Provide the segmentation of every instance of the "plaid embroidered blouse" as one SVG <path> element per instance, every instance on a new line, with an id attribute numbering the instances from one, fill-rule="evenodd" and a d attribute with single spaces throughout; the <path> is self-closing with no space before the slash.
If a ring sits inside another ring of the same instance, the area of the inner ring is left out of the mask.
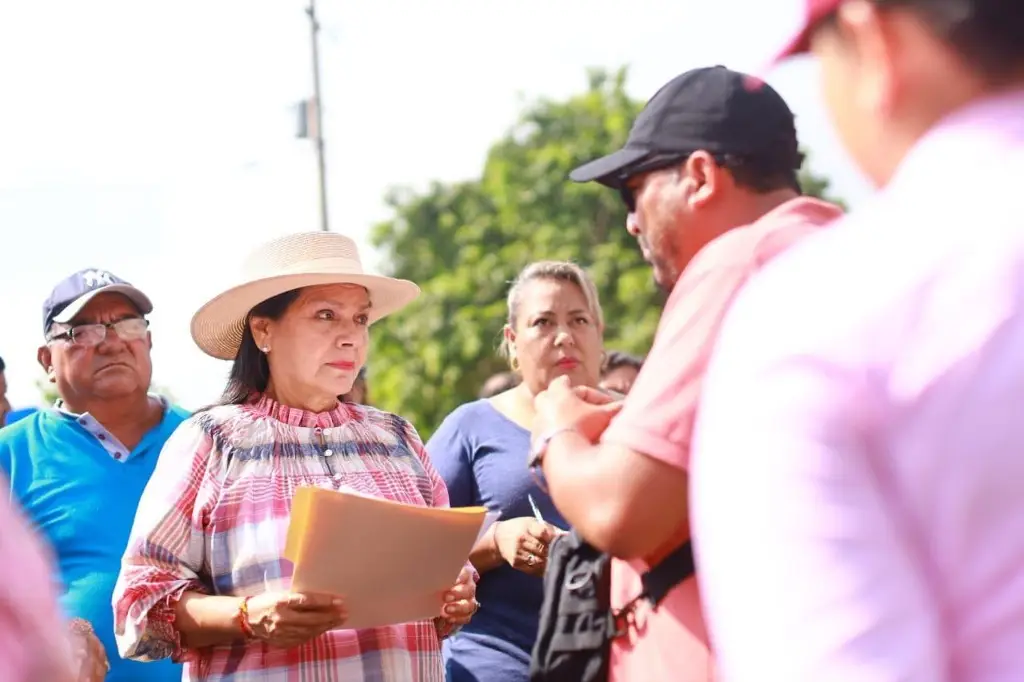
<path id="1" fill-rule="evenodd" d="M 152 479 L 142 496 L 114 595 L 116 639 L 122 656 L 145 661 L 171 656 L 184 661 L 184 681 L 237 682 L 342 682 L 372 680 L 379 682 L 444 682 L 439 633 L 431 621 L 360 630 L 334 630 L 298 647 L 283 650 L 260 642 L 243 642 L 197 650 L 182 650 L 174 623 L 174 604 L 185 590 L 215 595 L 244 596 L 289 589 L 292 567 L 283 555 L 292 495 L 302 485 L 351 490 L 405 503 L 432 506 L 448 506 L 446 487 L 430 463 L 415 429 L 405 419 L 365 406 L 341 403 L 330 412 L 316 414 L 283 406 L 264 396 L 247 404 L 216 407 L 189 418 L 167 441 Z"/>

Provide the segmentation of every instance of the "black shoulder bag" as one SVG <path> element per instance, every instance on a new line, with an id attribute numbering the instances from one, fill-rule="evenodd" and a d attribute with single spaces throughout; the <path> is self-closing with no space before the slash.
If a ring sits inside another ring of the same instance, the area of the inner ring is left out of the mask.
<path id="1" fill-rule="evenodd" d="M 671 589 L 694 574 L 695 570 L 691 544 L 688 540 L 641 577 L 643 587 L 641 593 L 621 609 L 613 610 L 610 605 L 610 556 L 589 545 L 573 531 L 557 539 L 550 547 L 547 569 L 544 576 L 544 595 L 537 638 L 533 647 L 530 671 L 530 682 L 607 682 L 611 640 L 627 632 L 628 627 L 635 622 L 635 608 L 642 601 L 647 600 L 655 608 Z"/>

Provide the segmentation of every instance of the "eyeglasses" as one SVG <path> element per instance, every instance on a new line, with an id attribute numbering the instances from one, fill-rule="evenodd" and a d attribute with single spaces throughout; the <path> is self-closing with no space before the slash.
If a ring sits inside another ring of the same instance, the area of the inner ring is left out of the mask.
<path id="1" fill-rule="evenodd" d="M 49 337 L 49 341 L 58 340 L 66 340 L 75 345 L 86 347 L 96 347 L 106 339 L 108 329 L 112 329 L 121 340 L 127 342 L 142 339 L 145 335 L 149 326 L 149 321 L 140 317 L 123 319 L 115 322 L 76 325 Z"/>

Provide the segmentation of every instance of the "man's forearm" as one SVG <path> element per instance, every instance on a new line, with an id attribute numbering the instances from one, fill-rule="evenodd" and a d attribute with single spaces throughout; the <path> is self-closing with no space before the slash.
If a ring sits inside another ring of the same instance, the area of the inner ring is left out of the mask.
<path id="1" fill-rule="evenodd" d="M 553 501 L 566 520 L 591 544 L 620 558 L 653 558 L 688 538 L 687 478 L 684 472 L 647 456 L 613 444 L 603 443 L 592 445 L 579 433 L 567 432 L 552 439 L 543 460 L 543 469 Z"/>
<path id="2" fill-rule="evenodd" d="M 607 532 L 611 524 L 607 514 L 613 506 L 607 498 L 616 494 L 614 487 L 608 485 L 608 477 L 615 474 L 606 470 L 606 458 L 602 456 L 601 446 L 591 444 L 579 433 L 569 431 L 553 437 L 543 460 L 544 477 L 555 505 L 573 528 L 592 544 L 603 550 L 607 550 Z"/>

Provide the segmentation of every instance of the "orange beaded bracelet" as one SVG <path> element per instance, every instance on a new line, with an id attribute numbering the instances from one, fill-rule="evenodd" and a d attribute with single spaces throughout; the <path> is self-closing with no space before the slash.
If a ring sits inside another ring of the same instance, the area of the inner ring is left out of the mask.
<path id="1" fill-rule="evenodd" d="M 239 606 L 237 617 L 243 635 L 248 639 L 255 639 L 255 632 L 249 623 L 249 617 L 248 604 L 251 597 L 246 596 Z"/>

